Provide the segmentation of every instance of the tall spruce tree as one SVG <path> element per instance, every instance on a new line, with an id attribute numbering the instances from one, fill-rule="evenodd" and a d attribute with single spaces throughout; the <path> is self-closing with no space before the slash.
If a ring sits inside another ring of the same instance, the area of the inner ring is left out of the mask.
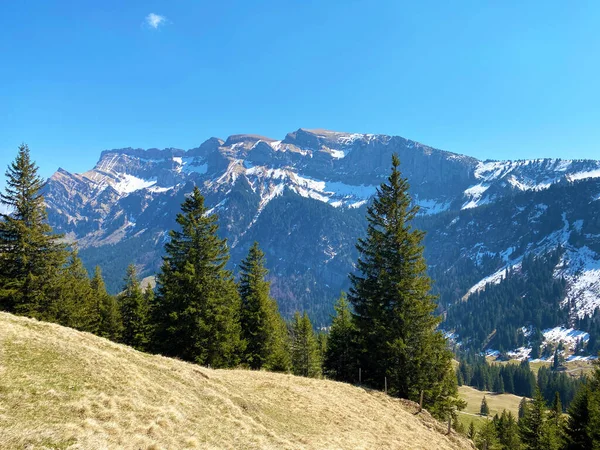
<path id="1" fill-rule="evenodd" d="M 580 388 L 568 409 L 568 417 L 564 433 L 564 437 L 567 449 L 572 450 L 594 449 L 600 447 L 600 363 L 598 359 L 594 363 L 595 368 L 592 377 L 584 384 Z"/>
<path id="2" fill-rule="evenodd" d="M 424 233 L 410 225 L 418 212 L 418 206 L 411 206 L 408 181 L 401 176 L 398 156 L 392 156 L 392 170 L 387 182 L 381 185 L 373 202 L 367 211 L 368 228 L 366 238 L 359 240 L 357 246 L 360 255 L 357 264 L 357 274 L 350 274 L 351 286 L 349 298 L 354 308 L 354 320 L 357 331 L 357 357 L 363 376 L 363 382 L 380 389 L 387 376 L 389 392 L 397 396 L 418 401 L 421 389 L 425 392 L 424 401 L 427 408 L 436 416 L 443 416 L 455 406 L 463 405 L 457 398 L 457 387 L 455 373 L 452 367 L 452 355 L 441 332 L 435 330 L 441 319 L 433 314 L 436 307 L 435 297 L 430 294 L 431 282 L 427 275 L 422 243 Z"/>
<path id="3" fill-rule="evenodd" d="M 526 448 L 532 450 L 558 450 L 560 447 L 560 439 L 556 428 L 553 422 L 548 420 L 547 409 L 546 403 L 539 389 L 536 387 L 534 394 L 533 400 L 524 407 L 523 416 L 519 421 L 519 430 L 521 439 Z"/>
<path id="4" fill-rule="evenodd" d="M 119 296 L 119 301 L 120 309 L 123 325 L 122 338 L 122 342 L 139 350 L 145 351 L 148 347 L 149 341 L 149 305 L 138 280 L 135 266 L 131 264 L 127 267 L 123 290 Z"/>
<path id="5" fill-rule="evenodd" d="M 336 314 L 333 318 L 324 359 L 323 366 L 325 375 L 335 380 L 347 382 L 352 382 L 356 380 L 356 368 L 354 348 L 353 347 L 355 339 L 355 329 L 349 303 L 346 295 L 343 291 L 334 307 Z"/>
<path id="6" fill-rule="evenodd" d="M 503 411 L 500 417 L 496 422 L 496 427 L 498 439 L 503 450 L 517 450 L 521 448 L 521 444 L 519 436 L 519 430 L 517 422 L 510 411 L 503 410 Z"/>
<path id="7" fill-rule="evenodd" d="M 272 365 L 275 354 L 278 350 L 278 346 L 282 345 L 280 341 L 281 337 L 278 332 L 279 322 L 279 314 L 276 302 L 270 296 L 270 284 L 266 279 L 268 272 L 265 266 L 264 254 L 255 241 L 246 258 L 240 264 L 239 292 L 241 300 L 241 314 L 240 318 L 242 334 L 246 346 L 243 356 L 243 361 L 253 369 L 259 369 Z"/>
<path id="8" fill-rule="evenodd" d="M 152 320 L 155 331 L 153 343 L 157 351 L 201 364 L 216 367 L 226 367 L 236 365 L 243 348 L 240 325 L 240 298 L 231 272 L 225 269 L 229 256 L 226 240 L 218 237 L 217 216 L 209 213 L 199 190 L 196 186 L 182 205 L 182 211 L 176 219 L 182 231 L 172 230 L 169 235 L 170 241 L 166 244 L 162 267 L 157 279 L 158 290 L 152 310 Z"/>
<path id="9" fill-rule="evenodd" d="M 306 312 L 301 315 L 297 311 L 293 318 L 291 327 L 292 345 L 292 370 L 295 375 L 310 377 L 319 377 L 321 374 L 321 363 L 319 350 L 316 336 L 309 318 Z"/>
<path id="10" fill-rule="evenodd" d="M 52 302 L 58 299 L 54 296 L 59 273 L 67 258 L 65 246 L 59 243 L 60 236 L 52 233 L 52 229 L 47 223 L 47 216 L 41 191 L 43 183 L 37 172 L 37 167 L 31 159 L 28 145 L 20 145 L 16 159 L 9 166 L 6 173 L 7 183 L 4 193 L 0 193 L 0 202 L 9 209 L 10 214 L 0 214 L 0 309 L 11 312 L 48 320 L 56 320 L 51 314 Z"/>
<path id="11" fill-rule="evenodd" d="M 104 281 L 100 267 L 96 265 L 93 278 L 92 276 L 90 284 L 95 299 L 94 304 L 98 311 L 99 317 L 98 323 L 96 328 L 96 332 L 99 336 L 104 337 L 116 342 L 121 340 L 123 326 L 118 302 L 115 297 L 107 293 Z"/>

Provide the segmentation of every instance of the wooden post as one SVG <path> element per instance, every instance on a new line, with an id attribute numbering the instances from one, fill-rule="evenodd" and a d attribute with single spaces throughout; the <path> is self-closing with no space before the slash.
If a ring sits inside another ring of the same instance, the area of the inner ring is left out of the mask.
<path id="1" fill-rule="evenodd" d="M 419 412 L 423 411 L 422 410 L 423 404 L 424 390 L 421 390 L 420 397 L 419 408 Z"/>
<path id="2" fill-rule="evenodd" d="M 387 377 L 385 377 L 384 380 L 384 387 L 385 393 L 387 396 Z"/>
<path id="3" fill-rule="evenodd" d="M 452 414 L 449 414 L 448 421 L 448 425 L 447 434 L 449 435 L 451 432 L 452 416 Z"/>
<path id="4" fill-rule="evenodd" d="M 361 368 L 359 368 L 359 384 L 362 384 L 362 377 Z"/>

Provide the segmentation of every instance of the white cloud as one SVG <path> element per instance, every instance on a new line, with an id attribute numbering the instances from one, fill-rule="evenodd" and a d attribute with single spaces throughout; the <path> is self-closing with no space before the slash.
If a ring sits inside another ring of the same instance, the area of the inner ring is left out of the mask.
<path id="1" fill-rule="evenodd" d="M 145 20 L 148 26 L 154 29 L 158 29 L 159 27 L 160 26 L 165 24 L 167 20 L 166 17 L 153 13 L 151 13 L 146 16 Z"/>

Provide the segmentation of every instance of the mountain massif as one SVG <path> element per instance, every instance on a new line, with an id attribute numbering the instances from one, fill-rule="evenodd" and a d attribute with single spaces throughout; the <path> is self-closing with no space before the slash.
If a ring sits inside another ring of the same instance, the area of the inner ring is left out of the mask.
<path id="1" fill-rule="evenodd" d="M 394 152 L 400 157 L 402 174 L 408 179 L 413 200 L 421 209 L 414 225 L 426 231 L 425 253 L 445 320 L 442 326 L 458 343 L 478 349 L 494 349 L 541 357 L 547 344 L 562 340 L 570 354 L 588 344 L 588 353 L 597 350 L 600 333 L 600 318 L 595 313 L 600 303 L 600 161 L 546 159 L 510 161 L 480 161 L 471 157 L 436 149 L 401 137 L 300 129 L 279 140 L 253 135 L 235 135 L 223 140 L 213 137 L 194 149 L 120 149 L 103 151 L 94 169 L 77 175 L 60 168 L 46 183 L 44 192 L 50 221 L 55 230 L 78 242 L 81 257 L 89 268 L 100 264 L 112 292 L 119 291 L 127 264 L 134 262 L 143 275 L 153 275 L 160 266 L 163 246 L 183 200 L 195 185 L 199 186 L 212 212 L 219 215 L 220 233 L 228 239 L 233 270 L 257 240 L 266 253 L 273 294 L 285 316 L 296 310 L 308 310 L 318 325 L 327 325 L 334 300 L 348 285 L 348 275 L 357 256 L 355 241 L 365 233 L 365 211 L 379 184 L 386 179 Z"/>

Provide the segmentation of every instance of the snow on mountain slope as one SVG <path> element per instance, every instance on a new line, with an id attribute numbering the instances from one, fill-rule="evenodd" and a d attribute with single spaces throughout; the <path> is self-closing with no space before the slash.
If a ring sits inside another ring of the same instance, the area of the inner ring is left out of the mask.
<path id="1" fill-rule="evenodd" d="M 162 246 L 186 193 L 195 185 L 200 186 L 210 211 L 219 214 L 221 229 L 232 250 L 232 264 L 236 264 L 254 239 L 264 243 L 268 261 L 272 261 L 273 286 L 284 311 L 303 308 L 322 311 L 322 317 L 328 318 L 332 302 L 342 289 L 347 289 L 347 276 L 357 255 L 354 244 L 364 231 L 364 205 L 368 204 L 389 174 L 392 153 L 399 154 L 402 174 L 408 178 L 413 202 L 420 206 L 419 224 L 427 231 L 426 253 L 432 266 L 439 266 L 440 273 L 467 259 L 474 268 L 469 284 L 450 290 L 455 301 L 485 287 L 487 283 L 500 281 L 508 266 L 516 270 L 524 253 L 541 252 L 576 239 L 583 241 L 569 247 L 574 254 L 566 254 L 563 271 L 570 287 L 568 298 L 576 303 L 580 314 L 589 313 L 598 303 L 598 268 L 592 256 L 600 251 L 592 217 L 570 213 L 562 217 L 554 197 L 546 195 L 555 186 L 570 186 L 577 183 L 591 184 L 600 174 L 600 161 L 570 161 L 550 159 L 523 161 L 485 161 L 433 148 L 396 136 L 299 129 L 279 140 L 257 135 L 233 135 L 224 140 L 213 137 L 194 149 L 120 149 L 103 151 L 95 168 L 78 175 L 60 169 L 48 181 L 44 191 L 51 224 L 57 230 L 78 241 L 88 265 L 111 261 L 111 268 L 104 268 L 110 285 L 118 286 L 127 263 L 136 262 L 143 276 L 152 275 L 160 263 Z M 595 211 L 600 205 L 600 189 L 590 192 L 577 208 Z M 501 206 L 519 193 L 532 196 L 529 203 Z M 576 262 L 583 244 L 588 245 L 590 254 L 579 270 Z M 440 276 L 442 290 L 446 281 Z"/>
<path id="2" fill-rule="evenodd" d="M 546 189 L 553 184 L 563 181 L 574 181 L 583 179 L 600 177 L 600 162 L 587 160 L 536 159 L 536 160 L 502 161 L 491 161 L 479 162 L 474 171 L 474 177 L 479 182 L 469 187 L 464 191 L 465 199 L 461 208 L 467 209 L 486 204 L 494 200 L 496 188 L 500 187 L 504 188 L 508 187 L 518 191 L 537 190 Z"/>

